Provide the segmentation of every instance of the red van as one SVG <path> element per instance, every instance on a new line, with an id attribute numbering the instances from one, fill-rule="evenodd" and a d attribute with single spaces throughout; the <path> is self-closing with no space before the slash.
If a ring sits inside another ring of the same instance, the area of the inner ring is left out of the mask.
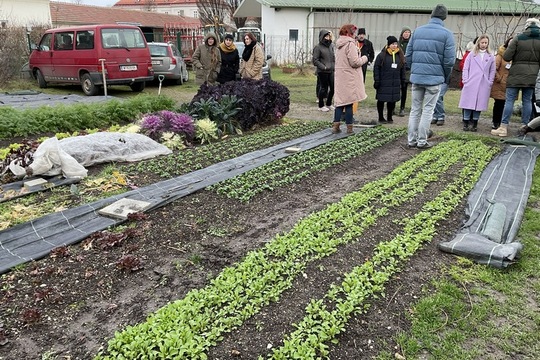
<path id="1" fill-rule="evenodd" d="M 50 83 L 73 84 L 81 84 L 84 93 L 90 96 L 98 94 L 105 81 L 106 85 L 129 85 L 134 92 L 141 92 L 145 87 L 145 82 L 153 80 L 154 76 L 149 48 L 140 29 L 135 26 L 110 24 L 112 25 L 95 25 L 49 29 L 42 37 L 38 45 L 32 52 L 29 59 L 29 64 L 32 75 L 37 81 L 40 88 L 45 88 Z M 105 69 L 103 75 L 101 59 Z"/>

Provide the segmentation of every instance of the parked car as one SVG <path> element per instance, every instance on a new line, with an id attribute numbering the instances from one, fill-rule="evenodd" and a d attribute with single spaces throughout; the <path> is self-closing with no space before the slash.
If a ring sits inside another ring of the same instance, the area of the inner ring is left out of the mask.
<path id="1" fill-rule="evenodd" d="M 263 76 L 263 78 L 270 79 L 271 79 L 271 71 L 270 66 L 268 60 L 269 60 L 273 57 L 270 55 L 266 55 L 262 70 Z M 241 58 L 245 45 L 243 42 L 234 42 L 235 45 L 238 50 L 240 56 Z"/>
<path id="2" fill-rule="evenodd" d="M 56 28 L 45 31 L 38 45 L 32 45 L 33 50 L 29 59 L 29 68 L 32 75 L 37 81 L 40 88 L 46 88 L 49 83 L 66 84 L 80 84 L 84 93 L 89 96 L 97 95 L 102 87 L 112 85 L 129 85 L 134 92 L 144 91 L 146 81 L 152 80 L 154 76 L 149 49 L 143 34 L 138 26 L 110 24 L 108 25 L 91 25 L 75 27 Z"/>
<path id="3" fill-rule="evenodd" d="M 189 80 L 189 74 L 187 70 L 187 66 L 178 48 L 173 43 L 157 42 L 148 42 L 152 61 L 152 65 L 154 72 L 154 79 L 158 79 L 160 75 L 163 75 L 166 80 L 172 80 L 181 85 Z"/>

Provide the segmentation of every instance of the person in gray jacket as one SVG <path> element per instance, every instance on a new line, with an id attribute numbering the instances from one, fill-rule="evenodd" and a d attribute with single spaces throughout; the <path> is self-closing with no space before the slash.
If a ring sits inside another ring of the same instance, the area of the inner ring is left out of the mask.
<path id="1" fill-rule="evenodd" d="M 333 109 L 332 103 L 334 92 L 334 77 L 335 61 L 334 46 L 332 43 L 330 31 L 324 29 L 319 32 L 319 43 L 313 48 L 313 63 L 316 67 L 317 76 L 319 85 L 317 94 L 318 100 L 319 111 L 327 112 Z M 326 99 L 326 105 L 325 107 L 324 99 Z"/>
<path id="2" fill-rule="evenodd" d="M 410 81 L 412 85 L 412 101 L 408 127 L 408 146 L 422 149 L 431 147 L 427 140 L 433 113 L 440 91 L 441 84 L 449 83 L 451 72 L 455 62 L 455 44 L 452 32 L 443 26 L 448 13 L 447 7 L 439 3 L 432 11 L 430 21 L 425 25 L 421 26 L 414 31 L 408 44 L 406 52 L 406 61 L 411 70 Z"/>

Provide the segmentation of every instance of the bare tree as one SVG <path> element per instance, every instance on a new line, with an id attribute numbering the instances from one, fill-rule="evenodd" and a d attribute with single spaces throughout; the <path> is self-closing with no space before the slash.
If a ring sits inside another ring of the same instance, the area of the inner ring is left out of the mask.
<path id="1" fill-rule="evenodd" d="M 227 16 L 230 16 L 226 4 L 223 0 L 198 0 L 197 4 L 199 15 L 200 20 L 203 25 L 216 25 L 223 24 Z"/>
<path id="2" fill-rule="evenodd" d="M 143 6 L 142 9 L 144 11 L 152 12 L 156 10 L 155 0 L 144 0 Z"/>
<path id="3" fill-rule="evenodd" d="M 538 5 L 531 0 L 526 0 L 511 2 L 498 3 L 497 9 L 493 10 L 493 2 L 486 0 L 471 0 L 472 22 L 477 34 L 487 34 L 491 39 L 492 46 L 497 46 L 505 42 L 508 37 L 513 36 L 522 31 L 519 27 L 524 25 L 527 18 L 534 17 L 538 11 Z"/>
<path id="4" fill-rule="evenodd" d="M 230 14 L 232 18 L 234 13 L 237 10 L 241 2 L 241 0 L 225 0 L 226 5 Z M 236 28 L 239 28 L 244 27 L 247 19 L 246 17 L 234 17 L 234 22 L 236 26 Z"/>

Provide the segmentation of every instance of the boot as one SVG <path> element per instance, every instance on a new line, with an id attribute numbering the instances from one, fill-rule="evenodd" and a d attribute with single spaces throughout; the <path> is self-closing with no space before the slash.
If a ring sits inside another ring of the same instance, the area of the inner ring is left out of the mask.
<path id="1" fill-rule="evenodd" d="M 353 129 L 353 125 L 351 124 L 347 124 L 347 134 L 352 134 L 354 132 Z"/>
<path id="2" fill-rule="evenodd" d="M 333 122 L 332 133 L 335 134 L 339 133 L 341 132 L 340 127 L 340 122 Z"/>
<path id="3" fill-rule="evenodd" d="M 504 137 L 508 136 L 507 133 L 507 124 L 501 124 L 501 125 L 498 129 L 494 130 L 491 131 L 491 134 L 494 135 L 502 137 Z"/>
<path id="4" fill-rule="evenodd" d="M 477 128 L 478 120 L 472 120 L 472 126 L 471 131 L 473 132 L 477 132 Z"/>
<path id="5" fill-rule="evenodd" d="M 469 131 L 469 120 L 465 120 L 464 118 L 463 122 L 464 126 L 463 127 L 463 131 Z"/>

